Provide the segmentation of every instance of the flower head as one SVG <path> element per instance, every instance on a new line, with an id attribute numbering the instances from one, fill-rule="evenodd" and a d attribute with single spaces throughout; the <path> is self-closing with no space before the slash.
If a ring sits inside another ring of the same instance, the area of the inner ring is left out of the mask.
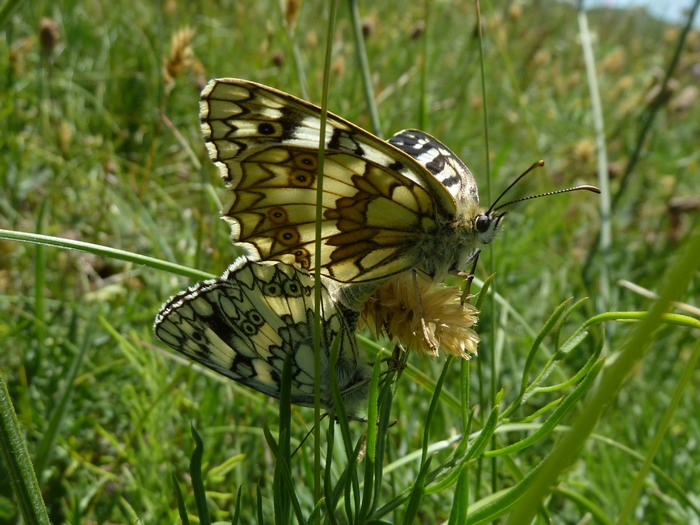
<path id="1" fill-rule="evenodd" d="M 452 355 L 467 359 L 476 354 L 479 337 L 472 328 L 478 318 L 478 311 L 471 303 L 462 304 L 460 287 L 433 283 L 431 279 L 424 275 L 417 273 L 415 282 L 412 273 L 408 271 L 408 275 L 401 275 L 393 278 L 379 288 L 364 305 L 360 318 L 361 322 L 377 335 L 383 332 L 397 339 L 406 347 L 434 357 L 440 348 Z"/>

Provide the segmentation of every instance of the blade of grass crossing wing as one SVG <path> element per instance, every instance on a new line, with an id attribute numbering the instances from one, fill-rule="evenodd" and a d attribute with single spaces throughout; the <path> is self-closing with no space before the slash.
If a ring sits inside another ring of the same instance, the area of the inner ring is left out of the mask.
<path id="1" fill-rule="evenodd" d="M 321 498 L 323 490 L 320 484 L 322 475 L 321 447 L 321 408 L 320 389 L 322 321 L 321 316 L 321 254 L 322 250 L 323 194 L 325 155 L 325 142 L 327 122 L 327 113 L 333 43 L 338 5 L 338 0 L 332 0 L 328 5 L 328 16 L 325 47 L 322 90 L 320 127 L 319 133 L 316 191 L 315 242 L 314 277 L 316 285 L 314 289 L 314 400 L 314 494 L 314 502 L 318 502 Z M 317 516 L 316 523 L 320 525 L 320 517 Z"/>
<path id="2" fill-rule="evenodd" d="M 373 490 L 375 483 L 376 467 L 375 463 L 377 455 L 378 427 L 378 410 L 379 388 L 379 381 L 381 374 L 381 360 L 376 357 L 373 369 L 370 384 L 367 423 L 367 430 L 365 446 L 364 478 L 362 502 L 357 521 L 362 522 L 366 521 L 374 506 Z"/>
<path id="3" fill-rule="evenodd" d="M 280 389 L 279 428 L 274 477 L 273 499 L 275 507 L 275 522 L 281 525 L 286 525 L 291 522 L 291 511 L 294 510 L 298 523 L 304 523 L 303 516 L 295 490 L 295 485 L 292 480 L 290 467 L 291 461 L 291 410 L 292 354 L 287 354 L 283 366 Z"/>

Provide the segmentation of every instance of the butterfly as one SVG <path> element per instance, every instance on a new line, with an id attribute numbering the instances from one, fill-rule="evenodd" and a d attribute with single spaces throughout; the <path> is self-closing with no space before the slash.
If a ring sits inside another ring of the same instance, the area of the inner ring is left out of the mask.
<path id="1" fill-rule="evenodd" d="M 282 371 L 286 356 L 291 356 L 291 403 L 309 407 L 314 407 L 314 279 L 304 269 L 278 262 L 254 262 L 244 256 L 239 258 L 218 278 L 203 281 L 172 297 L 162 306 L 155 319 L 154 330 L 157 337 L 176 351 L 214 371 L 255 390 L 276 398 L 280 397 Z M 355 334 L 357 314 L 343 310 L 332 301 L 328 288 L 321 284 L 321 404 L 329 410 L 333 409 L 330 381 L 331 348 L 337 337 L 340 345 L 335 371 L 336 379 L 343 403 L 349 415 L 353 415 L 367 397 L 371 369 L 368 365 L 360 361 Z"/>
<path id="2" fill-rule="evenodd" d="M 476 179 L 462 161 L 438 140 L 419 130 L 404 130 L 385 141 L 339 117 L 328 113 L 325 141 L 320 265 L 324 275 L 340 283 L 375 283 L 415 268 L 440 281 L 448 274 L 463 271 L 479 244 L 492 241 L 505 214 L 480 210 Z M 276 89 L 242 79 L 225 78 L 211 80 L 201 93 L 200 118 L 208 153 L 235 199 L 222 216 L 232 225 L 232 239 L 254 259 L 290 261 L 306 269 L 313 269 L 315 257 L 317 172 L 321 108 Z"/>

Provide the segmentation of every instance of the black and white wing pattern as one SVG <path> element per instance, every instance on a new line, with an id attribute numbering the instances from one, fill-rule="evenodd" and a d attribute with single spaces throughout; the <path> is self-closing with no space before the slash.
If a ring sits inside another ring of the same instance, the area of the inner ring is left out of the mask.
<path id="1" fill-rule="evenodd" d="M 314 406 L 314 353 L 313 348 L 314 322 L 314 279 L 306 271 L 287 264 L 272 262 L 256 262 L 241 256 L 219 278 L 203 281 L 173 297 L 164 304 L 156 317 L 154 327 L 156 336 L 173 349 L 204 366 L 262 393 L 279 399 L 281 377 L 285 358 L 290 354 L 292 361 L 291 402 L 303 406 Z M 336 338 L 340 338 L 339 358 L 335 369 L 338 386 L 349 414 L 353 414 L 367 395 L 370 372 L 369 366 L 360 362 L 355 335 L 356 314 L 342 311 L 334 304 L 326 287 L 321 287 L 322 332 L 321 337 L 321 402 L 331 411 L 333 406 L 329 380 L 330 350 Z"/>
<path id="2" fill-rule="evenodd" d="M 323 274 L 343 285 L 374 282 L 417 268 L 440 280 L 448 273 L 466 269 L 466 262 L 479 243 L 491 241 L 502 217 L 480 212 L 477 188 L 474 177 L 461 160 L 436 139 L 418 130 L 401 131 L 387 142 L 329 112 L 325 137 L 320 261 Z M 252 258 L 292 262 L 311 270 L 315 261 L 317 171 L 321 121 L 321 111 L 319 107 L 273 88 L 241 79 L 225 78 L 210 81 L 201 94 L 200 117 L 204 138 L 210 156 L 233 195 L 233 203 L 222 214 L 231 225 L 233 242 L 245 247 Z"/>

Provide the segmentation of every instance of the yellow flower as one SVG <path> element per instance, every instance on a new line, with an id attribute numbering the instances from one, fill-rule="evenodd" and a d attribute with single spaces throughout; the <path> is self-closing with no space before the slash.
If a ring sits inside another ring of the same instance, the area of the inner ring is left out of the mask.
<path id="1" fill-rule="evenodd" d="M 360 325 L 366 325 L 374 334 L 386 333 L 389 337 L 398 339 L 405 347 L 432 356 L 437 356 L 439 347 L 450 354 L 466 359 L 477 353 L 478 335 L 471 327 L 476 323 L 479 313 L 471 303 L 461 304 L 462 292 L 458 286 L 449 286 L 442 284 L 435 284 L 425 275 L 417 274 L 415 284 L 412 273 L 407 274 L 394 277 L 376 291 L 364 305 L 360 318 Z"/>

